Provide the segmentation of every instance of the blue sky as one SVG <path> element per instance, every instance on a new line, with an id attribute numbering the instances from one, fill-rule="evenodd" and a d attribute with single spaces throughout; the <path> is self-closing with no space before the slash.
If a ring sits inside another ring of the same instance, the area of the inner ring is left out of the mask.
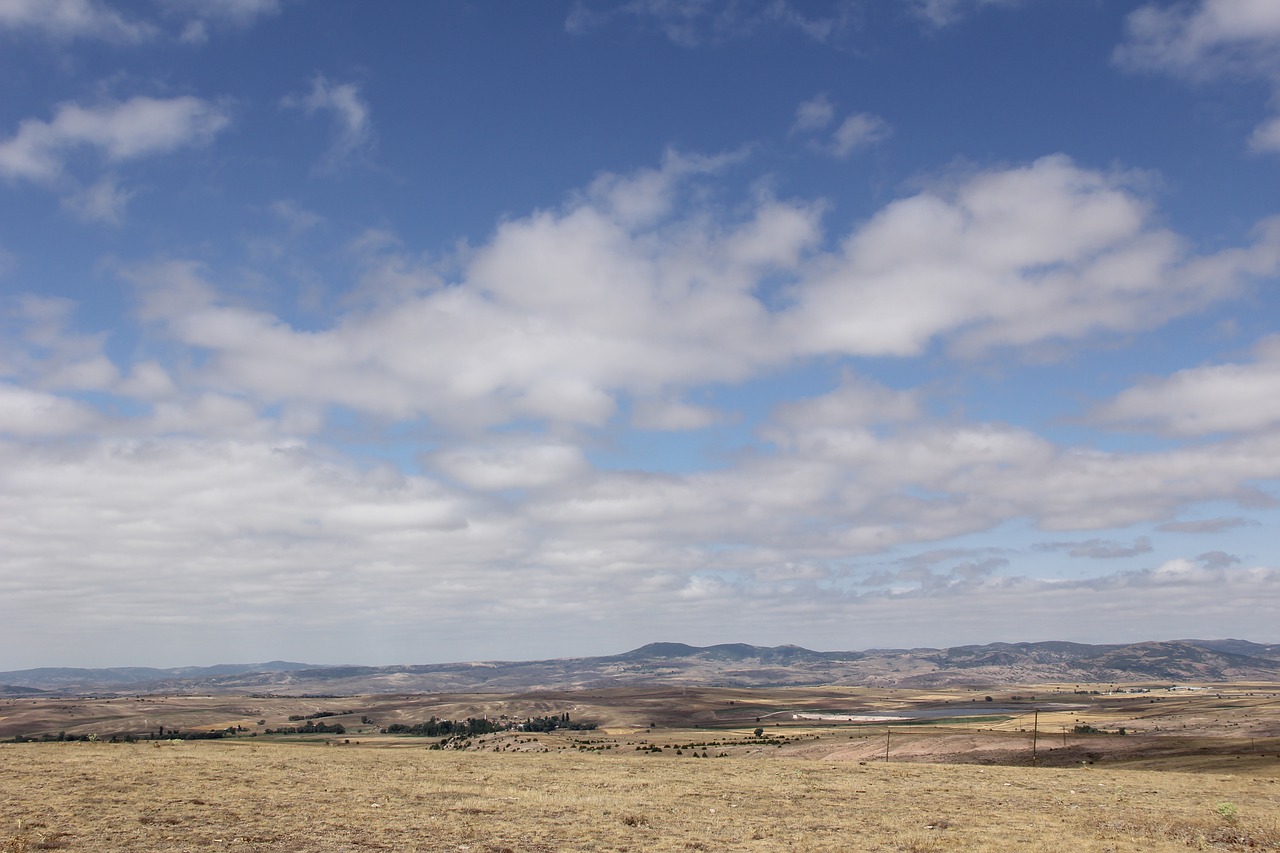
<path id="1" fill-rule="evenodd" d="M 763 0 L 368 3 L 296 0 L 0 0 L 0 670 L 45 665 L 178 665 L 279 658 L 384 663 L 606 654 L 654 641 L 790 643 L 829 650 L 1055 639 L 1100 642 L 1229 635 L 1276 642 L 1280 594 L 1280 7 L 1268 0 L 1077 2 L 1073 0 Z"/>

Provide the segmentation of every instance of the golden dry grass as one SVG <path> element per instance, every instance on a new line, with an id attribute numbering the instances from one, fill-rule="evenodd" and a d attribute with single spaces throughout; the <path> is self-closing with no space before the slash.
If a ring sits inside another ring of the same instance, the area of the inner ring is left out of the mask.
<path id="1" fill-rule="evenodd" d="M 212 742 L 0 744 L 0 850 L 10 853 L 47 849 L 74 851 L 487 851 L 719 851 L 1078 851 L 1082 853 L 1154 853 L 1192 849 L 1280 850 L 1280 785 L 1274 777 L 1148 772 L 1091 768 L 1045 769 L 783 759 L 697 759 L 666 754 L 553 752 L 542 754 L 430 751 L 419 745 L 394 746 Z"/>

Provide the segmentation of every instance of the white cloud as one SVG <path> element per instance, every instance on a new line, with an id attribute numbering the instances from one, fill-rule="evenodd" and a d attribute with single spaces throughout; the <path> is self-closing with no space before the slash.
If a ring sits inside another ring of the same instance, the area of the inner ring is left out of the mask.
<path id="1" fill-rule="evenodd" d="M 1211 78 L 1229 73 L 1253 76 L 1271 76 L 1280 70 L 1280 61 L 1274 49 L 1280 39 L 1280 7 L 1269 0 L 1200 0 L 1196 3 L 1183 3 L 1166 6 L 1146 5 L 1131 13 L 1127 19 L 1128 41 L 1116 49 L 1116 61 L 1134 68 L 1167 72 L 1195 79 Z"/>
<path id="2" fill-rule="evenodd" d="M 857 621 L 898 637 L 903 645 L 940 645 L 939 641 L 927 639 L 938 631 L 936 624 L 946 622 L 948 632 L 960 632 L 968 642 L 990 642 L 993 629 L 1011 641 L 1024 641 L 1029 637 L 1094 642 L 1102 635 L 1114 642 L 1137 641 L 1170 636 L 1171 624 L 1186 635 L 1220 632 L 1225 620 L 1243 635 L 1269 636 L 1266 612 L 1280 603 L 1280 569 L 1260 565 L 1246 569 L 1208 570 L 1189 560 L 1178 560 L 1149 571 L 1125 572 L 1079 581 L 1046 581 L 1014 576 L 998 576 L 983 584 L 913 590 L 901 595 L 867 596 L 845 613 L 857 614 Z"/>
<path id="3" fill-rule="evenodd" d="M 155 21 L 122 15 L 106 0 L 0 0 L 0 28 L 35 33 L 56 40 L 92 39 L 123 44 L 135 44 L 155 39 L 162 33 Z M 207 40 L 211 26 L 248 27 L 263 17 L 282 12 L 282 0 L 155 0 L 166 17 L 177 19 L 183 25 L 178 40 L 190 43 L 201 43 Z"/>
<path id="4" fill-rule="evenodd" d="M 1097 409 L 1093 418 L 1104 423 L 1115 423 L 1150 429 L 1170 435 L 1197 436 L 1222 432 L 1231 433 L 1264 430 L 1280 425 L 1280 336 L 1273 335 L 1260 341 L 1254 351 L 1255 359 L 1252 363 L 1210 365 L 1182 370 L 1167 378 L 1152 380 L 1127 390 Z"/>
<path id="5" fill-rule="evenodd" d="M 1260 522 L 1240 517 L 1218 517 L 1216 518 L 1167 522 L 1160 525 L 1156 528 L 1163 532 L 1169 532 L 1199 534 L 1208 533 L 1219 533 L 1241 527 L 1256 526 Z"/>
<path id="6" fill-rule="evenodd" d="M 1239 291 L 1249 279 L 1280 268 L 1280 228 L 1262 228 L 1255 246 L 1195 258 L 1175 235 L 1153 226 L 1149 205 L 1119 176 L 1083 169 L 1058 156 L 1023 167 L 976 174 L 890 204 L 828 252 L 819 251 L 821 206 L 758 196 L 731 218 L 711 204 L 676 217 L 673 199 L 687 196 L 713 165 L 669 155 L 660 169 L 625 176 L 601 176 L 561 209 L 505 221 L 486 244 L 467 249 L 453 281 L 381 238 L 359 291 L 378 295 L 345 311 L 331 325 L 302 332 L 273 314 L 226 300 L 196 265 L 175 261 L 136 265 L 123 272 L 140 286 L 144 316 L 177 343 L 203 353 L 197 379 L 211 389 L 246 395 L 263 405 L 343 406 L 385 419 L 421 418 L 459 430 L 529 419 L 559 424 L 602 426 L 629 396 L 636 425 L 700 429 L 718 416 L 682 401 L 685 391 L 706 382 L 738 382 L 819 354 L 909 356 L 941 341 L 961 353 L 1147 328 Z M 784 300 L 766 301 L 759 284 L 778 277 L 788 282 Z M 875 402 L 885 412 L 909 400 Z"/>
<path id="7" fill-rule="evenodd" d="M 1207 568 L 1214 569 L 1224 569 L 1239 564 L 1243 561 L 1237 556 L 1220 551 L 1212 551 L 1198 555 L 1196 560 Z"/>
<path id="8" fill-rule="evenodd" d="M 795 120 L 791 129 L 791 133 L 810 133 L 826 128 L 834 118 L 834 106 L 825 94 L 821 94 L 809 100 L 804 102 L 797 108 Z"/>
<path id="9" fill-rule="evenodd" d="M 194 395 L 189 398 L 156 401 L 150 417 L 133 427 L 139 432 L 150 435 L 192 435 L 204 438 L 219 437 L 255 438 L 269 440 L 279 433 L 274 424 L 260 416 L 256 408 L 244 400 L 227 395 L 207 392 Z M 137 379 L 144 381 L 149 378 L 145 373 Z M 138 388 L 136 380 L 130 389 Z"/>
<path id="10" fill-rule="evenodd" d="M 1250 147 L 1256 152 L 1280 152 L 1280 117 L 1275 117 L 1265 122 L 1252 133 L 1249 140 Z"/>
<path id="11" fill-rule="evenodd" d="M 1269 82 L 1276 94 L 1280 94 L 1280 6 L 1271 0 L 1199 0 L 1194 3 L 1180 3 L 1167 6 L 1145 5 L 1131 13 L 1127 20 L 1128 39 L 1114 53 L 1115 62 L 1131 69 L 1165 73 L 1197 82 L 1222 78 L 1259 79 Z M 1256 128 L 1249 140 L 1250 148 L 1260 152 L 1280 151 L 1280 118 L 1272 117 Z"/>
<path id="12" fill-rule="evenodd" d="M 99 420 L 94 409 L 77 401 L 0 382 L 0 433 L 21 436 L 41 436 L 74 434 L 93 427 Z"/>
<path id="13" fill-rule="evenodd" d="M 1014 6 L 1024 1 L 1022 0 L 908 0 L 909 6 L 915 15 L 932 27 L 942 27 L 954 24 L 966 17 L 986 7 L 995 6 Z"/>
<path id="14" fill-rule="evenodd" d="M 766 30 L 792 29 L 817 42 L 828 42 L 847 32 L 857 19 L 856 6 L 847 0 L 830 0 L 822 11 L 816 11 L 813 3 L 798 4 L 788 0 L 626 0 L 622 2 L 590 2 L 578 0 L 566 19 L 565 28 L 570 34 L 581 35 L 600 28 L 617 19 L 627 19 L 656 27 L 672 42 L 686 47 L 744 37 Z"/>
<path id="15" fill-rule="evenodd" d="M 311 91 L 307 95 L 285 97 L 281 102 L 282 106 L 302 109 L 308 116 L 322 111 L 331 115 L 334 125 L 333 140 L 324 162 L 324 168 L 331 170 L 348 161 L 350 157 L 368 146 L 372 140 L 372 126 L 369 106 L 361 96 L 359 86 L 354 83 L 333 84 L 324 75 L 317 75 L 313 78 Z"/>
<path id="16" fill-rule="evenodd" d="M 760 364 L 786 359 L 786 347 L 770 338 L 767 310 L 753 292 L 762 274 L 794 268 L 819 236 L 817 209 L 761 198 L 741 222 L 653 220 L 668 209 L 664 191 L 650 192 L 668 178 L 644 175 L 641 188 L 621 180 L 598 180 L 591 191 L 559 212 L 540 212 L 502 224 L 489 243 L 469 251 L 461 280 L 446 287 L 432 271 L 384 252 L 394 283 L 375 304 L 347 314 L 332 327 L 303 333 L 266 313 L 223 303 L 196 267 L 179 262 L 136 266 L 127 275 L 142 286 L 145 317 L 161 323 L 177 341 L 210 353 L 208 382 L 253 393 L 261 400 L 343 405 L 389 418 L 428 416 L 444 423 L 499 423 L 514 418 L 548 419 L 560 423 L 602 424 L 613 415 L 620 391 L 652 399 L 699 381 L 748 378 Z M 686 170 L 683 160 L 669 158 L 664 168 Z"/>
<path id="17" fill-rule="evenodd" d="M 12 325 L 0 338 L 0 374 L 12 377 L 31 387 L 47 391 L 109 391 L 118 380 L 118 371 L 104 351 L 107 336 L 102 333 L 87 334 L 74 331 L 72 320 L 76 305 L 70 300 L 26 294 L 0 307 L 0 318 Z"/>
<path id="18" fill-rule="evenodd" d="M 158 400 L 172 396 L 177 392 L 177 387 L 168 371 L 158 361 L 148 360 L 135 364 L 128 375 L 114 388 L 115 392 L 127 397 L 134 397 L 146 400 Z"/>
<path id="19" fill-rule="evenodd" d="M 135 193 L 120 187 L 115 175 L 105 175 L 91 186 L 63 198 L 63 205 L 85 220 L 115 225 L 121 224 L 128 203 Z"/>
<path id="20" fill-rule="evenodd" d="M 783 431 L 770 433 L 770 440 L 787 445 L 792 436 L 800 433 L 811 434 L 815 431 L 836 430 L 859 430 L 873 425 L 917 420 L 923 413 L 918 393 L 909 391 L 896 391 L 856 377 L 847 373 L 838 389 L 821 396 L 783 404 L 773 413 L 772 422 Z"/>
<path id="21" fill-rule="evenodd" d="M 110 101 L 87 107 L 72 103 L 59 104 L 52 120 L 28 119 L 22 121 L 16 134 L 0 143 L 0 176 L 46 182 L 62 177 L 70 152 L 83 147 L 95 149 L 110 163 L 120 163 L 148 156 L 167 153 L 179 148 L 206 143 L 229 123 L 229 116 L 225 107 L 191 96 L 162 99 L 139 96 L 123 102 Z"/>
<path id="22" fill-rule="evenodd" d="M 823 536 L 806 538 L 812 554 L 877 551 L 901 542 L 934 540 L 989 528 L 1016 518 L 1029 519 L 1043 529 L 1104 529 L 1166 518 L 1180 507 L 1206 500 L 1244 498 L 1251 484 L 1278 476 L 1280 463 L 1272 458 L 1276 436 L 1251 437 L 1228 443 L 1145 453 L 1110 453 L 1056 446 L 1028 431 L 1001 424 L 949 424 L 917 415 L 911 395 L 849 381 L 827 395 L 781 407 L 762 434 L 782 451 L 778 458 L 753 462 L 725 476 L 724 493 L 746 502 L 756 491 L 776 496 L 791 494 L 810 520 L 820 516 Z M 787 512 L 776 506 L 771 524 L 787 525 Z M 1093 555 L 1104 553 L 1107 544 L 1096 540 Z M 798 540 L 790 539 L 795 556 L 803 554 Z M 734 514 L 748 516 L 740 506 Z"/>
<path id="23" fill-rule="evenodd" d="M 582 451 L 570 444 L 507 442 L 502 444 L 484 447 L 464 446 L 433 454 L 432 463 L 453 479 L 470 488 L 485 491 L 536 488 L 565 482 L 585 475 L 590 467 Z"/>
<path id="24" fill-rule="evenodd" d="M 292 233 L 298 234 L 311 230 L 324 223 L 324 218 L 313 211 L 300 207 L 296 202 L 289 200 L 278 200 L 270 205 L 270 210 L 286 224 Z"/>
<path id="25" fill-rule="evenodd" d="M 1035 551 L 1066 551 L 1070 557 L 1096 559 L 1119 559 L 1132 557 L 1153 551 L 1149 537 L 1139 537 L 1130 545 L 1113 540 L 1093 539 L 1076 542 L 1059 542 L 1041 543 L 1032 547 Z"/>
<path id="26" fill-rule="evenodd" d="M 681 431 L 702 429 L 713 425 L 722 419 L 722 415 L 714 409 L 677 400 L 666 400 L 644 399 L 636 402 L 632 416 L 632 425 L 640 429 L 663 431 Z"/>
<path id="27" fill-rule="evenodd" d="M 679 190 L 693 178 L 722 172 L 728 167 L 744 158 L 745 151 L 712 156 L 684 154 L 669 148 L 664 153 L 660 167 L 639 169 L 627 174 L 603 173 L 596 176 L 586 190 L 582 199 L 628 229 L 649 227 L 671 215 Z"/>
<path id="28" fill-rule="evenodd" d="M 880 117 L 865 113 L 858 113 L 847 117 L 834 132 L 831 144 L 832 153 L 838 157 L 844 157 L 857 150 L 871 146 L 887 138 L 891 131 L 886 122 Z"/>
<path id="29" fill-rule="evenodd" d="M 369 233 L 353 251 L 367 277 L 329 323 L 305 330 L 216 286 L 212 273 L 189 261 L 160 260 L 119 269 L 136 286 L 145 335 L 132 364 L 113 365 L 100 338 L 74 333 L 67 301 L 29 298 L 0 346 L 6 438 L 0 445 L 0 537 L 15 566 L 57 567 L 54 577 L 6 593 L 48 598 L 61 583 L 88 584 L 117 619 L 183 611 L 183 590 L 219 590 L 203 618 L 265 627 L 286 607 L 304 624 L 356 624 L 358 615 L 408 633 L 425 620 L 452 625 L 460 609 L 475 626 L 532 625 L 549 611 L 581 631 L 593 618 L 662 613 L 666 630 L 696 632 L 707 618 L 783 620 L 835 636 L 836 617 L 913 618 L 908 601 L 937 616 L 945 602 L 968 601 L 980 610 L 1020 594 L 1036 614 L 1063 600 L 1084 606 L 1117 589 L 1127 609 L 1146 591 L 1209 584 L 1207 571 L 1243 590 L 1254 576 L 1203 544 L 1195 573 L 1163 571 L 1067 587 L 1026 580 L 1009 554 L 971 552 L 895 566 L 882 584 L 858 582 L 851 559 L 1014 524 L 1093 533 L 1063 547 L 1082 556 L 1135 559 L 1154 547 L 1129 525 L 1164 521 L 1212 501 L 1248 502 L 1280 472 L 1280 438 L 1272 428 L 1155 452 L 1110 452 L 1059 446 L 1023 426 L 934 416 L 923 390 L 882 385 L 850 370 L 831 391 L 777 406 L 746 449 L 714 470 L 666 474 L 593 468 L 586 448 L 610 435 L 620 410 L 646 429 L 700 429 L 722 416 L 694 402 L 698 385 L 748 381 L 829 353 L 914 354 L 937 340 L 973 351 L 1113 328 L 1144 328 L 1276 268 L 1276 250 L 1265 230 L 1255 246 L 1198 258 L 1166 230 L 1124 176 L 1083 169 L 1063 158 L 963 175 L 892 203 L 826 250 L 819 204 L 755 195 L 736 207 L 719 203 L 707 180 L 732 163 L 669 156 L 659 168 L 627 176 L 603 175 L 561 207 L 503 221 L 487 241 L 450 260 L 450 277 L 403 249 L 393 235 Z M 409 424 L 431 444 L 419 475 L 347 463 L 320 442 L 333 406 L 371 431 Z M 55 392 L 73 388 L 115 395 L 102 410 Z M 761 282 L 785 280 L 785 297 L 765 300 Z M 827 337 L 833 323 L 864 323 L 846 337 Z M 1207 536 L 1232 526 L 1213 518 L 1193 530 Z M 25 525 L 4 516 L 21 503 Z"/>
<path id="30" fill-rule="evenodd" d="M 71 39 L 84 38 L 129 43 L 139 42 L 153 37 L 157 30 L 148 22 L 130 20 L 99 0 L 0 0 L 0 28 L 34 32 L 56 39 Z"/>
<path id="31" fill-rule="evenodd" d="M 824 555 L 819 529 L 876 522 L 893 526 L 875 505 L 895 502 L 891 495 L 823 517 L 784 474 L 805 466 L 803 460 L 785 459 L 765 482 L 749 472 L 719 476 L 598 475 L 595 485 L 560 476 L 583 477 L 572 446 L 493 448 L 455 456 L 479 488 L 544 488 L 544 497 L 522 504 L 476 500 L 433 481 L 383 468 L 363 471 L 327 459 L 325 451 L 304 444 L 257 440 L 205 441 L 154 438 L 144 441 L 95 441 L 65 446 L 0 444 L 0 536 L 6 544 L 5 596 L 27 614 L 57 605 L 68 620 L 100 630 L 120 619 L 147 635 L 148 625 L 192 646 L 174 654 L 194 656 L 207 631 L 248 636 L 246 649 L 303 644 L 324 658 L 342 651 L 323 638 L 336 636 L 363 658 L 372 653 L 371 636 L 397 637 L 393 647 L 446 630 L 473 653 L 442 649 L 439 658 L 493 655 L 500 646 L 473 645 L 494 631 L 541 634 L 549 615 L 573 646 L 604 619 L 618 648 L 663 634 L 698 641 L 782 631 L 784 639 L 822 648 L 992 640 L 992 624 L 1016 641 L 1032 635 L 1082 639 L 1129 629 L 1137 640 L 1166 633 L 1171 615 L 1186 626 L 1211 625 L 1228 613 L 1245 634 L 1263 629 L 1279 605 L 1276 568 L 1244 567 L 1210 552 L 1196 559 L 1166 560 L 1156 569 L 1070 582 L 1045 582 L 1019 576 L 1016 559 L 959 553 L 935 570 L 908 569 L 856 593 L 826 561 L 850 556 L 837 540 Z M 955 474 L 985 483 L 991 474 L 968 459 L 954 466 Z M 706 547 L 719 534 L 743 544 L 729 552 Z M 536 484 L 510 479 L 529 469 L 548 473 Z M 48 621 L 31 636 L 41 638 L 64 626 Z M 1096 482 L 1126 475 L 1104 465 Z M 993 493 L 982 485 L 971 503 L 984 504 Z M 141 645 L 112 652 L 129 657 L 146 654 Z M 1105 601 L 1106 624 L 1089 621 Z M 199 619 L 182 622 L 199 597 Z M 972 624 L 952 618 L 958 609 L 972 617 Z M 359 627 L 357 646 L 345 632 Z"/>
<path id="32" fill-rule="evenodd" d="M 162 0 L 164 6 L 172 12 L 199 19 L 225 22 L 240 26 L 249 26 L 259 18 L 280 14 L 282 10 L 282 0 Z"/>
<path id="33" fill-rule="evenodd" d="M 964 181 L 893 202 L 847 238 L 838 253 L 808 275 L 787 318 L 797 343 L 806 351 L 875 355 L 917 355 L 936 339 L 946 336 L 960 352 L 1153 327 L 1232 293 L 1251 277 L 1270 274 L 1280 267 L 1280 223 L 1263 223 L 1254 246 L 1201 257 L 1189 256 L 1179 237 L 1152 224 L 1148 203 L 1128 189 L 1126 177 L 1080 168 L 1063 156 L 1053 156 L 1022 167 L 976 174 Z"/>
<path id="34" fill-rule="evenodd" d="M 868 113 L 857 113 L 847 116 L 827 138 L 810 140 L 810 146 L 838 158 L 844 158 L 854 152 L 882 142 L 891 135 L 892 129 L 882 117 Z M 835 118 L 835 107 L 824 94 L 804 102 L 797 108 L 796 117 L 790 130 L 791 135 L 803 134 L 813 136 L 825 130 Z"/>

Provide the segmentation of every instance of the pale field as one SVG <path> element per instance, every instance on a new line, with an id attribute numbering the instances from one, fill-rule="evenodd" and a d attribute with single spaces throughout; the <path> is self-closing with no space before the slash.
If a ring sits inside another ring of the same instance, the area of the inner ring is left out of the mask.
<path id="1" fill-rule="evenodd" d="M 1139 771 L 1081 765 L 1065 768 L 952 765 L 806 758 L 699 758 L 613 749 L 602 753 L 555 749 L 575 741 L 538 736 L 550 752 L 430 751 L 419 741 L 384 740 L 332 745 L 255 740 L 181 742 L 0 744 L 0 849 L 7 853 L 52 849 L 71 851 L 486 851 L 1001 851 L 1112 853 L 1200 850 L 1280 850 L 1280 787 L 1273 767 L 1254 767 L 1254 773 Z"/>

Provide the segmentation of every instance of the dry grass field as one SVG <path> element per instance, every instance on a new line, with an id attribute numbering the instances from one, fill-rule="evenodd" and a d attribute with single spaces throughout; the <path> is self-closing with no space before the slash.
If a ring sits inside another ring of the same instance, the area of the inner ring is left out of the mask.
<path id="1" fill-rule="evenodd" d="M 1085 684 L 1006 690 L 913 691 L 837 687 L 777 690 L 647 689 L 521 694 L 317 697 L 193 696 L 7 699 L 0 704 L 0 737 L 94 734 L 97 742 L 0 743 L 0 853 L 36 851 L 407 851 L 720 850 L 801 851 L 1088 851 L 1280 850 L 1280 702 L 1276 685 L 1216 685 L 1200 691 L 1108 692 Z M 503 732 L 456 741 L 382 735 L 379 726 L 427 719 L 561 714 L 600 723 L 597 731 Z M 322 712 L 348 729 L 343 735 L 266 736 L 292 716 Z M 154 733 L 162 724 L 167 734 L 237 728 L 237 736 L 218 740 L 107 742 L 112 735 Z M 952 716 L 860 724 L 849 719 L 941 710 Z M 1077 734 L 1079 724 L 1109 733 Z"/>
<path id="2" fill-rule="evenodd" d="M 686 756 L 564 751 L 525 753 L 433 751 L 417 746 L 395 746 L 239 742 L 0 744 L 0 848 L 9 853 L 39 850 L 94 851 L 420 851 L 705 850 L 816 851 L 1093 851 L 1280 850 L 1280 785 L 1274 777 L 1075 768 L 1018 768 L 811 760 L 695 759 Z"/>

